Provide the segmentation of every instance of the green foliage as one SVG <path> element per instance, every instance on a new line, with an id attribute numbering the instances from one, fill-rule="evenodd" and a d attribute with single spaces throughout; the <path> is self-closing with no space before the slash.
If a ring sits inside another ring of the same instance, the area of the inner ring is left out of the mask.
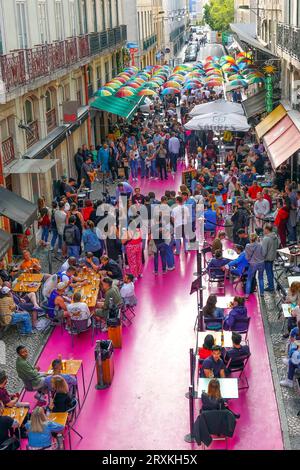
<path id="1" fill-rule="evenodd" d="M 229 30 L 229 24 L 234 21 L 234 0 L 210 0 L 204 7 L 204 19 L 206 23 L 210 26 L 213 31 L 218 31 L 223 32 Z"/>

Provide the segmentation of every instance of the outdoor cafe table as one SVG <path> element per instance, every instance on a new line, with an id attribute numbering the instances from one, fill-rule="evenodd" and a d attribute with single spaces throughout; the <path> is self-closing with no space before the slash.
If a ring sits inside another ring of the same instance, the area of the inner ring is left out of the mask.
<path id="1" fill-rule="evenodd" d="M 66 428 L 67 423 L 68 419 L 68 413 L 66 412 L 58 412 L 56 413 L 51 413 L 47 416 L 48 420 L 60 425 L 64 426 Z M 71 436 L 70 429 L 68 433 L 69 437 L 69 442 L 70 448 L 71 450 Z"/>
<path id="2" fill-rule="evenodd" d="M 277 250 L 277 252 L 281 255 L 282 255 L 286 256 L 290 258 L 294 257 L 296 258 L 296 262 L 297 264 L 297 259 L 300 255 L 300 246 L 298 245 L 294 245 L 294 246 L 282 248 Z M 293 248 L 296 251 L 294 252 L 293 253 Z"/>
<path id="3" fill-rule="evenodd" d="M 289 288 L 293 282 L 300 282 L 300 276 L 289 276 L 288 278 L 288 282 Z"/>
<path id="4" fill-rule="evenodd" d="M 19 426 L 18 430 L 20 441 L 21 439 L 21 426 L 22 426 L 27 415 L 28 415 L 29 409 L 28 407 L 16 407 L 8 408 L 10 407 L 5 407 L 3 412 L 3 416 L 10 417 L 18 422 Z"/>
<path id="5" fill-rule="evenodd" d="M 211 334 L 214 338 L 216 346 L 217 345 L 221 346 L 221 331 L 206 330 L 206 331 L 198 333 L 198 343 L 200 347 L 203 345 L 205 338 L 208 334 Z M 232 347 L 232 332 L 230 331 L 223 331 L 224 337 L 224 343 L 223 348 L 228 348 Z"/>
<path id="6" fill-rule="evenodd" d="M 81 369 L 83 384 L 83 386 L 84 396 L 86 392 L 85 385 L 85 378 L 83 365 L 83 361 L 74 359 L 66 360 L 62 359 L 62 372 L 63 374 L 75 376 L 77 378 L 79 374 L 80 369 Z M 49 375 L 53 373 L 52 366 L 51 363 L 47 371 Z"/>
<path id="7" fill-rule="evenodd" d="M 218 378 L 218 380 L 220 384 L 220 389 L 222 398 L 227 399 L 235 399 L 239 398 L 238 382 L 238 378 Z M 197 395 L 200 399 L 203 391 L 207 393 L 209 383 L 211 379 L 209 378 L 199 378 L 198 381 L 198 388 Z"/>
<path id="8" fill-rule="evenodd" d="M 217 302 L 216 306 L 217 308 L 228 309 L 232 308 L 230 304 L 234 301 L 234 297 L 230 297 L 226 296 L 224 297 L 220 296 L 218 297 L 217 298 Z"/>
<path id="9" fill-rule="evenodd" d="M 44 275 L 42 274 L 40 274 L 26 273 L 25 272 L 21 274 L 17 279 L 18 283 L 19 281 L 28 282 L 36 282 L 41 283 L 43 279 Z"/>
<path id="10" fill-rule="evenodd" d="M 95 273 L 92 274 L 88 273 L 80 272 L 79 278 L 83 280 L 87 280 L 89 283 L 83 286 L 79 286 L 74 289 L 74 293 L 76 292 L 80 292 L 82 297 L 82 301 L 86 303 L 89 308 L 95 308 L 97 303 L 100 285 L 100 276 Z"/>
<path id="11" fill-rule="evenodd" d="M 232 261 L 237 259 L 239 255 L 232 249 L 226 249 L 222 251 L 222 257 L 231 261 Z"/>
<path id="12" fill-rule="evenodd" d="M 16 284 L 14 284 L 12 289 L 14 292 L 21 293 L 38 293 L 42 284 L 41 282 L 29 281 L 20 281 L 18 280 Z"/>

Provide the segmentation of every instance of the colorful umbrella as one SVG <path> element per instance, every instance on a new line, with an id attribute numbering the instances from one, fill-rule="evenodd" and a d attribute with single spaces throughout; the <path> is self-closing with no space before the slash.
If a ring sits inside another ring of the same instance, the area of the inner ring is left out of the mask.
<path id="1" fill-rule="evenodd" d="M 148 82 L 144 85 L 148 87 L 146 88 L 159 88 L 160 86 L 157 82 L 151 81 Z"/>
<path id="2" fill-rule="evenodd" d="M 250 52 L 241 52 L 237 54 L 237 58 L 244 57 L 250 58 L 252 57 L 252 53 Z"/>
<path id="3" fill-rule="evenodd" d="M 109 87 L 105 85 L 102 89 L 108 91 L 112 94 L 115 93 L 116 90 L 114 88 L 110 87 Z"/>
<path id="4" fill-rule="evenodd" d="M 224 61 L 228 63 L 235 64 L 235 60 L 232 56 L 226 55 L 224 57 L 223 55 L 220 59 L 220 63 L 222 61 Z"/>
<path id="5" fill-rule="evenodd" d="M 181 87 L 181 85 L 175 81 L 169 81 L 164 84 L 164 88 L 168 88 L 168 87 L 180 89 Z"/>
<path id="6" fill-rule="evenodd" d="M 174 94 L 180 93 L 180 90 L 176 88 L 164 88 L 164 89 L 161 94 L 163 95 Z"/>
<path id="7" fill-rule="evenodd" d="M 196 83 L 195 83 L 189 83 L 183 86 L 185 87 L 182 89 L 186 90 L 190 90 L 200 88 L 204 85 Z"/>
<path id="8" fill-rule="evenodd" d="M 265 79 L 261 77 L 253 77 L 249 79 L 247 79 L 247 80 L 249 84 L 253 84 L 257 83 L 255 84 L 261 83 L 265 83 Z"/>
<path id="9" fill-rule="evenodd" d="M 105 86 L 109 88 L 116 89 L 121 88 L 119 87 L 123 84 L 119 84 L 114 82 L 110 82 L 105 85 Z"/>
<path id="10" fill-rule="evenodd" d="M 230 75 L 228 78 L 228 79 L 230 82 L 236 80 L 242 79 L 245 78 L 241 75 L 237 74 L 232 74 L 234 75 Z"/>
<path id="11" fill-rule="evenodd" d="M 264 74 L 261 72 L 257 71 L 253 72 L 255 71 L 250 71 L 247 75 L 247 79 L 252 78 L 265 78 Z"/>
<path id="12" fill-rule="evenodd" d="M 103 97 L 104 96 L 112 96 L 112 93 L 107 90 L 103 89 L 98 90 L 95 94 L 95 96 Z"/>
<path id="13" fill-rule="evenodd" d="M 152 96 L 158 94 L 153 90 L 145 88 L 138 92 L 138 96 Z"/>
<path id="14" fill-rule="evenodd" d="M 243 57 L 241 57 L 237 59 L 236 62 L 238 64 L 242 62 L 245 63 L 251 63 L 251 59 Z"/>
<path id="15" fill-rule="evenodd" d="M 211 87 L 220 86 L 222 85 L 222 81 L 221 81 L 214 79 L 212 81 L 211 79 L 208 83 L 207 81 L 207 86 Z"/>
<path id="16" fill-rule="evenodd" d="M 134 94 L 134 92 L 124 88 L 121 88 L 116 94 L 115 96 L 122 98 L 125 97 L 133 96 Z"/>
<path id="17" fill-rule="evenodd" d="M 140 88 L 141 84 L 134 82 L 130 82 L 126 83 L 126 87 L 127 86 L 131 88 L 135 88 L 134 89 Z"/>

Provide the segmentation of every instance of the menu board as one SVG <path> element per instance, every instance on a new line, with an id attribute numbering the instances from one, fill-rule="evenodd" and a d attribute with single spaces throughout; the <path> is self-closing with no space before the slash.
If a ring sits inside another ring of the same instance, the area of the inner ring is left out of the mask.
<path id="1" fill-rule="evenodd" d="M 196 175 L 197 174 L 197 170 L 193 169 L 191 169 L 183 171 L 182 176 L 182 184 L 185 184 L 190 190 L 191 188 L 191 183 L 193 179 Z"/>

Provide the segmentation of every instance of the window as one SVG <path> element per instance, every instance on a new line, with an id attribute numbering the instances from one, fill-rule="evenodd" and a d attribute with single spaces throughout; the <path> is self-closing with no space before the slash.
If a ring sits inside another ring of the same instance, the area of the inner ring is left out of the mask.
<path id="1" fill-rule="evenodd" d="M 115 0 L 115 4 L 116 16 L 116 26 L 119 26 L 120 25 L 119 14 L 119 0 Z"/>
<path id="2" fill-rule="evenodd" d="M 105 7 L 104 0 L 101 0 L 101 6 L 102 22 L 102 30 L 105 31 L 106 27 L 105 9 Z"/>
<path id="3" fill-rule="evenodd" d="M 30 124 L 34 121 L 33 114 L 33 104 L 31 100 L 27 99 L 25 102 L 24 109 L 25 120 L 26 124 Z"/>
<path id="4" fill-rule="evenodd" d="M 111 0 L 108 0 L 109 12 L 109 25 L 111 30 L 113 27 L 113 21 L 112 8 L 112 4 Z"/>
<path id="5" fill-rule="evenodd" d="M 70 86 L 69 84 L 65 84 L 67 85 L 63 86 L 62 91 L 63 97 L 63 101 L 69 101 L 70 99 Z"/>
<path id="6" fill-rule="evenodd" d="M 63 40 L 64 38 L 63 19 L 63 8 L 62 1 L 60 0 L 56 0 L 54 5 L 55 9 L 55 19 L 56 35 L 56 39 L 59 40 Z"/>
<path id="7" fill-rule="evenodd" d="M 97 32 L 98 31 L 97 20 L 97 9 L 96 0 L 92 0 L 92 6 L 93 18 L 94 28 L 94 32 Z"/>
<path id="8" fill-rule="evenodd" d="M 26 11 L 26 6 L 24 1 L 22 2 L 17 2 L 16 7 L 17 20 L 17 24 L 19 43 L 19 48 L 22 49 L 28 48 L 28 37 L 27 32 Z"/>
<path id="9" fill-rule="evenodd" d="M 98 89 L 101 88 L 102 84 L 102 75 L 101 66 L 97 66 L 96 70 L 97 80 L 97 87 Z"/>
<path id="10" fill-rule="evenodd" d="M 69 0 L 69 8 L 70 26 L 70 32 L 71 36 L 76 36 L 77 34 L 77 27 L 76 10 L 75 1 L 73 0 Z"/>
<path id="11" fill-rule="evenodd" d="M 87 34 L 88 30 L 87 15 L 87 9 L 86 0 L 78 0 L 79 21 L 80 27 L 80 34 Z"/>
<path id="12" fill-rule="evenodd" d="M 47 43 L 48 39 L 48 24 L 47 9 L 47 5 L 45 1 L 39 1 L 38 6 L 38 21 L 39 25 L 40 37 L 41 44 L 43 44 Z"/>
<path id="13" fill-rule="evenodd" d="M 110 78 L 109 67 L 109 62 L 105 62 L 105 83 L 109 82 Z"/>
<path id="14" fill-rule="evenodd" d="M 45 95 L 46 103 L 46 112 L 49 112 L 52 108 L 52 98 L 51 93 L 48 89 Z"/>

